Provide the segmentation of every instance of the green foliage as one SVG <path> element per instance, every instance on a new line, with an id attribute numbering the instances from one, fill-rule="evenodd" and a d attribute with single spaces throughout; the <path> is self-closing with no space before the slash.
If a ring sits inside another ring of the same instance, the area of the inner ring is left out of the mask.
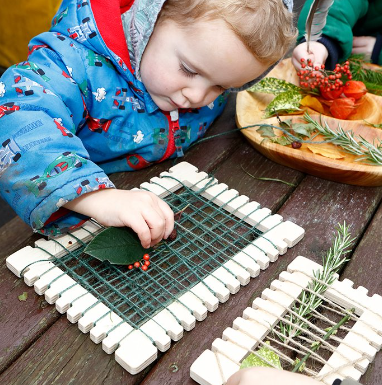
<path id="1" fill-rule="evenodd" d="M 369 142 L 361 136 L 355 137 L 353 131 L 344 131 L 339 122 L 337 129 L 333 130 L 325 121 L 324 124 L 319 123 L 312 119 L 308 113 L 305 113 L 304 118 L 306 121 L 314 125 L 316 130 L 327 140 L 336 145 L 340 146 L 345 151 L 358 157 L 355 161 L 362 161 L 368 164 L 376 166 L 382 166 L 382 141 L 375 139 L 373 143 Z"/>
<path id="2" fill-rule="evenodd" d="M 129 228 L 121 228 L 111 227 L 104 230 L 95 237 L 87 246 L 84 251 L 86 253 L 101 261 L 109 261 L 111 264 L 126 265 L 132 264 L 137 261 L 141 260 L 144 254 L 149 252 L 147 249 L 143 248 L 137 235 L 134 231 Z"/>
<path id="3" fill-rule="evenodd" d="M 243 360 L 241 364 L 240 369 L 251 367 L 272 367 L 283 370 L 280 361 L 280 357 L 276 353 L 265 345 L 270 345 L 270 341 L 266 341 L 264 346 L 258 349 L 255 354 L 252 353 Z"/>
<path id="4" fill-rule="evenodd" d="M 269 103 L 265 110 L 264 118 L 266 119 L 277 114 L 286 114 L 298 111 L 301 111 L 299 107 L 300 107 L 300 103 L 303 97 L 301 93 L 293 90 L 285 92 L 279 94 L 273 99 L 271 103 Z"/>
<path id="5" fill-rule="evenodd" d="M 18 296 L 19 301 L 23 301 L 23 302 L 27 301 L 28 295 L 28 293 L 27 292 L 23 292 L 22 294 Z"/>
<path id="6" fill-rule="evenodd" d="M 279 121 L 280 129 L 283 131 L 284 135 L 277 136 L 274 132 L 274 130 L 279 128 L 275 126 L 269 125 L 263 125 L 257 130 L 263 138 L 269 140 L 273 143 L 279 144 L 284 146 L 289 145 L 295 140 L 299 141 L 311 136 L 315 131 L 315 126 L 310 123 L 293 123 L 291 119 L 283 121 Z"/>
<path id="7" fill-rule="evenodd" d="M 295 123 L 292 128 L 295 133 L 295 134 L 300 135 L 304 137 L 310 137 L 310 136 L 315 130 L 315 128 L 313 124 L 307 123 L 309 124 L 301 123 Z"/>
<path id="8" fill-rule="evenodd" d="M 286 92 L 292 91 L 297 92 L 301 91 L 300 87 L 281 79 L 270 77 L 268 77 L 263 79 L 247 90 L 247 91 L 251 92 L 255 92 L 268 93 L 276 95 Z"/>
<path id="9" fill-rule="evenodd" d="M 364 60 L 363 55 L 354 55 L 349 58 L 350 65 L 350 69 L 352 73 L 352 80 L 362 81 L 365 85 L 368 91 L 369 92 L 377 95 L 382 96 L 382 70 L 373 70 L 368 68 L 364 68 L 364 64 L 368 62 Z"/>
<path id="10" fill-rule="evenodd" d="M 256 131 L 260 133 L 260 135 L 264 138 L 269 138 L 277 136 L 275 135 L 273 127 L 269 125 L 262 125 L 261 127 L 256 130 Z"/>
<path id="11" fill-rule="evenodd" d="M 366 124 L 375 128 L 382 129 L 382 123 L 380 124 L 375 124 L 368 122 L 365 120 L 364 121 Z"/>
<path id="12" fill-rule="evenodd" d="M 317 309 L 321 305 L 323 301 L 319 296 L 325 292 L 328 286 L 334 282 L 336 275 L 348 260 L 344 256 L 349 253 L 355 239 L 350 237 L 348 226 L 344 223 L 343 225 L 338 225 L 337 233 L 332 245 L 323 257 L 323 267 L 322 271 L 314 271 L 313 274 L 317 281 L 312 281 L 308 287 L 310 291 L 303 291 L 299 298 L 301 303 L 296 304 L 292 307 L 295 314 L 290 313 L 288 320 L 291 324 L 281 322 L 280 325 L 281 334 L 280 339 L 284 337 L 291 338 L 300 334 L 302 330 L 308 327 L 304 320 L 309 320 L 312 316 L 312 312 Z"/>

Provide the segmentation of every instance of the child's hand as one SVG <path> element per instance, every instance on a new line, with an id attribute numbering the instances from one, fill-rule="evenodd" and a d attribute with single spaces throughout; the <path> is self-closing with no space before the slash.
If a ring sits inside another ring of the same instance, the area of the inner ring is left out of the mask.
<path id="1" fill-rule="evenodd" d="M 321 383 L 313 379 L 303 375 L 272 368 L 260 367 L 253 367 L 239 370 L 228 379 L 226 385 L 299 385 L 320 385 Z"/>
<path id="2" fill-rule="evenodd" d="M 352 54 L 364 54 L 366 59 L 370 60 L 374 47 L 376 41 L 376 37 L 366 36 L 354 36 L 353 39 L 353 45 Z"/>
<path id="3" fill-rule="evenodd" d="M 105 189 L 87 193 L 72 201 L 67 203 L 64 207 L 76 212 L 86 215 L 95 219 L 102 225 L 120 227 L 126 226 L 132 228 L 137 234 L 143 247 L 147 248 L 156 244 L 164 238 L 165 239 L 169 236 L 173 229 L 174 225 L 174 215 L 168 204 L 151 192 L 110 189 Z"/>
<path id="4" fill-rule="evenodd" d="M 298 72 L 301 68 L 301 58 L 306 59 L 312 59 L 313 67 L 320 66 L 325 63 L 328 56 L 328 51 L 326 47 L 322 44 L 314 41 L 309 43 L 309 48 L 310 54 L 307 50 L 307 42 L 302 43 L 295 47 L 293 51 L 292 58 L 292 63 Z"/>

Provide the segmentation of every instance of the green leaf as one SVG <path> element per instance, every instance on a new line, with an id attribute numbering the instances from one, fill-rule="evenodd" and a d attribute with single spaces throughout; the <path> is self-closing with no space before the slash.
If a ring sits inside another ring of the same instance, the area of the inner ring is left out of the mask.
<path id="1" fill-rule="evenodd" d="M 279 126 L 280 124 L 280 127 L 288 131 L 290 131 L 290 130 L 292 126 L 292 120 L 290 119 L 284 121 L 280 121 Z"/>
<path id="2" fill-rule="evenodd" d="M 293 91 L 289 91 L 280 94 L 274 98 L 270 104 L 266 107 L 264 118 L 268 118 L 278 113 L 288 113 L 298 111 L 300 111 L 300 102 L 302 99 L 302 95 L 298 92 Z"/>
<path id="3" fill-rule="evenodd" d="M 305 370 L 306 364 L 304 363 L 299 367 L 298 371 L 301 372 L 303 372 Z M 294 368 L 295 367 L 300 363 L 300 359 L 298 358 L 296 358 L 293 364 Z"/>
<path id="4" fill-rule="evenodd" d="M 276 136 L 274 132 L 273 127 L 266 125 L 262 125 L 259 129 L 255 130 L 260 133 L 262 137 L 267 138 L 274 137 Z"/>
<path id="5" fill-rule="evenodd" d="M 84 251 L 86 253 L 101 261 L 108 261 L 112 264 L 127 265 L 131 264 L 142 259 L 143 255 L 150 251 L 147 249 L 143 248 L 137 235 L 134 231 L 129 228 L 123 228 L 111 227 L 104 230 L 95 237 L 87 246 Z"/>
<path id="6" fill-rule="evenodd" d="M 302 123 L 294 123 L 292 127 L 295 133 L 303 136 L 308 137 L 312 134 L 315 129 L 315 127 L 313 124 L 309 123 L 306 124 Z"/>
<path id="7" fill-rule="evenodd" d="M 246 357 L 241 364 L 240 369 L 251 367 L 273 367 L 259 357 L 262 357 L 272 364 L 277 368 L 282 370 L 280 361 L 280 357 L 274 352 L 265 345 L 256 351 L 257 355 L 253 354 L 253 353 Z M 265 344 L 270 345 L 270 341 L 266 341 Z"/>
<path id="8" fill-rule="evenodd" d="M 28 297 L 28 293 L 26 292 L 22 292 L 24 293 L 18 296 L 19 301 L 24 301 L 24 302 L 26 301 Z"/>
<path id="9" fill-rule="evenodd" d="M 247 91 L 252 92 L 257 92 L 268 93 L 276 95 L 290 91 L 299 92 L 302 90 L 298 86 L 281 79 L 270 77 L 268 77 L 263 79 L 247 90 Z"/>
<path id="10" fill-rule="evenodd" d="M 285 146 L 288 145 L 290 145 L 294 140 L 291 138 L 283 135 L 278 137 L 270 140 L 272 141 L 270 142 Z"/>
<path id="11" fill-rule="evenodd" d="M 368 122 L 365 120 L 364 121 L 366 124 L 371 126 L 375 128 L 382 129 L 382 123 L 380 124 L 375 124 Z"/>

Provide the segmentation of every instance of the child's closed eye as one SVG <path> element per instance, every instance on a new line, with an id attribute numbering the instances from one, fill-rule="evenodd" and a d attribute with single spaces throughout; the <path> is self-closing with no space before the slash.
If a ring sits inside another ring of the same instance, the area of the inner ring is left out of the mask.
<path id="1" fill-rule="evenodd" d="M 185 63 L 180 62 L 179 66 L 179 70 L 186 76 L 191 78 L 197 75 L 198 75 L 198 73 L 193 71 L 184 64 Z"/>

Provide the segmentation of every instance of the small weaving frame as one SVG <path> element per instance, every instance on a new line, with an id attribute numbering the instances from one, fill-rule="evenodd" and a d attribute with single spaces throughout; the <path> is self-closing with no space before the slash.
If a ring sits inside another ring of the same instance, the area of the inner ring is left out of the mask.
<path id="1" fill-rule="evenodd" d="M 305 231 L 290 221 L 282 222 L 282 217 L 239 194 L 186 162 L 182 162 L 148 183 L 143 183 L 140 188 L 154 193 L 165 199 L 176 214 L 177 238 L 171 242 L 162 241 L 150 254 L 150 264 L 148 272 L 138 269 L 128 270 L 126 266 L 113 265 L 108 262 L 101 262 L 83 253 L 84 246 L 103 228 L 93 221 L 89 221 L 80 229 L 48 241 L 44 239 L 37 240 L 34 248 L 28 246 L 7 258 L 7 267 L 31 286 L 50 303 L 55 303 L 58 311 L 65 313 L 71 322 L 77 322 L 81 331 L 90 333 L 91 339 L 97 343 L 102 342 L 103 349 L 109 354 L 116 351 L 116 360 L 132 374 L 136 374 L 156 359 L 157 350 L 166 351 L 172 342 L 181 339 L 184 330 L 192 330 L 196 320 L 201 321 L 221 303 L 226 301 L 253 277 L 283 254 L 303 237 Z M 133 346 L 141 346 L 145 352 L 137 354 Z"/>
<path id="2" fill-rule="evenodd" d="M 317 272 L 322 270 L 322 266 L 306 258 L 298 256 L 288 267 L 260 296 L 254 300 L 252 306 L 245 309 L 242 316 L 235 319 L 232 327 L 225 328 L 222 338 L 215 339 L 210 350 L 205 350 L 194 362 L 190 369 L 191 377 L 201 385 L 223 385 L 231 375 L 238 371 L 244 359 L 251 353 L 269 366 L 279 368 L 274 362 L 270 362 L 258 349 L 262 348 L 277 355 L 284 370 L 300 369 L 304 373 L 327 385 L 331 385 L 336 378 L 351 378 L 358 381 L 382 346 L 382 297 L 378 295 L 368 296 L 365 287 L 353 288 L 353 283 L 349 280 L 339 281 L 337 276 L 323 294 L 314 293 L 310 288 L 309 284 L 314 281 L 326 285 L 325 283 L 317 279 Z M 301 304 L 300 297 L 304 292 L 316 295 L 322 302 L 319 309 L 312 311 L 308 318 L 301 317 L 293 309 Z M 292 337 L 285 338 L 281 328 L 282 324 L 290 324 L 296 332 Z M 337 332 L 330 335 L 329 330 L 334 330 Z M 304 365 L 299 367 L 299 361 L 303 361 Z"/>

